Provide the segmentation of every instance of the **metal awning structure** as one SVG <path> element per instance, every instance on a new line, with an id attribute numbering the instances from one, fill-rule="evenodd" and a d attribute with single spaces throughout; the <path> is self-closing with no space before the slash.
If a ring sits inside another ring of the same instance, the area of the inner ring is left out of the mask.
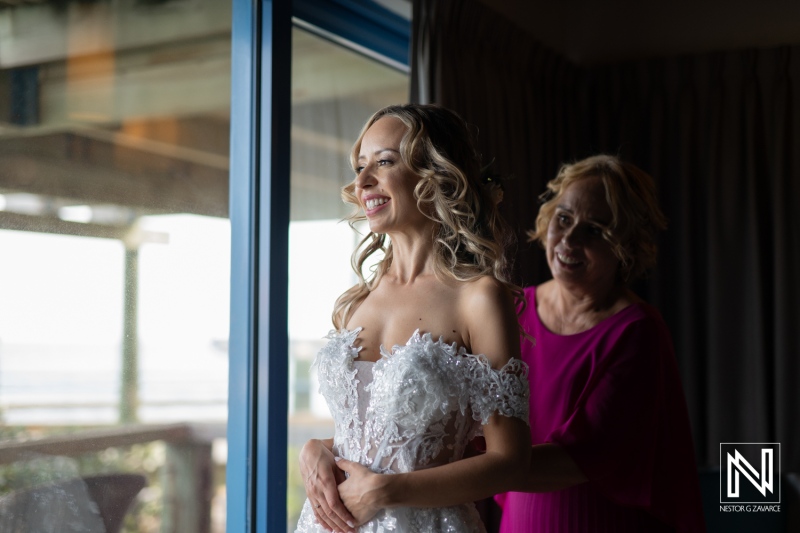
<path id="1" fill-rule="evenodd" d="M 0 135 L 0 193 L 19 191 L 55 198 L 81 205 L 124 205 L 139 214 L 188 213 L 226 218 L 228 206 L 228 157 L 145 139 L 128 136 L 97 128 L 71 129 L 28 133 L 21 130 L 19 135 Z"/>

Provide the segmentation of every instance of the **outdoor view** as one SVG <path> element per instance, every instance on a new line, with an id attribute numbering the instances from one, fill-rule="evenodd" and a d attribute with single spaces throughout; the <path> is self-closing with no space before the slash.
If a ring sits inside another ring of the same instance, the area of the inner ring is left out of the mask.
<path id="1" fill-rule="evenodd" d="M 231 3 L 215 0 L 118 1 L 0 2 L 0 532 L 25 524 L 31 531 L 46 530 L 48 521 L 71 521 L 90 531 L 218 533 L 225 531 L 225 486 L 230 260 L 228 185 Z M 349 259 L 358 237 L 342 219 L 349 212 L 338 192 L 352 177 L 347 154 L 364 121 L 379 107 L 407 100 L 407 75 L 297 28 L 293 34 L 290 272 L 289 298 L 290 374 L 288 529 L 292 531 L 305 495 L 297 473 L 297 451 L 308 438 L 332 436 L 332 426 L 310 365 L 331 324 L 330 316 L 335 297 L 354 282 Z"/>
<path id="2" fill-rule="evenodd" d="M 218 0 L 142 1 L 43 1 L 0 3 L 0 531 L 53 531 L 56 524 L 71 524 L 74 531 L 181 532 L 224 531 L 230 244 L 228 216 L 228 171 L 231 4 Z"/>

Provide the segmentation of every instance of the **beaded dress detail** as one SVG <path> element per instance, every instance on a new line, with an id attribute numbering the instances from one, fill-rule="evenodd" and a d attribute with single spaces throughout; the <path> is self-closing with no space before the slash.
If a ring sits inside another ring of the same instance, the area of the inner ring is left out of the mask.
<path id="1" fill-rule="evenodd" d="M 442 465 L 462 458 L 469 440 L 482 434 L 482 427 L 493 414 L 519 418 L 528 423 L 528 396 L 527 365 L 519 359 L 512 359 L 500 370 L 493 369 L 485 356 L 468 354 L 465 348 L 432 339 L 431 334 L 415 332 L 405 346 L 395 345 L 390 353 L 381 346 L 381 357 L 376 363 L 355 360 L 360 350 L 353 345 L 361 329 L 332 331 L 325 337 L 329 340 L 316 357 L 321 393 L 326 400 L 335 423 L 333 454 L 364 465 L 375 472 L 386 474 L 402 473 Z M 472 503 L 449 507 L 433 508 L 397 508 L 382 510 L 371 520 L 358 529 L 359 533 L 401 532 L 405 533 L 484 532 L 484 527 Z M 298 522 L 298 533 L 325 531 L 317 522 L 307 499 Z"/>

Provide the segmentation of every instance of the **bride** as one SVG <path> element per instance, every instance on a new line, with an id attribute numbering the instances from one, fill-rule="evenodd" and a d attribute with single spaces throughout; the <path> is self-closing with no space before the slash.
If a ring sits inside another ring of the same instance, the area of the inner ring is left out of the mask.
<path id="1" fill-rule="evenodd" d="M 296 531 L 484 532 L 484 528 L 472 502 L 515 487 L 528 471 L 529 455 L 527 367 L 519 359 L 519 330 L 514 304 L 521 291 L 506 280 L 503 250 L 508 238 L 488 189 L 481 182 L 479 160 L 468 125 L 454 113 L 436 105 L 408 105 L 383 108 L 368 120 L 350 155 L 356 177 L 343 191 L 343 199 L 359 208 L 350 221 L 366 218 L 370 231 L 352 257 L 360 282 L 339 297 L 332 317 L 336 329 L 316 358 L 321 389 L 335 421 L 334 438 L 307 442 L 299 459 L 308 495 Z M 464 458 L 468 442 L 479 434 L 485 436 L 485 452 Z M 362 274 L 366 258 L 381 250 L 385 255 L 368 279 Z"/>

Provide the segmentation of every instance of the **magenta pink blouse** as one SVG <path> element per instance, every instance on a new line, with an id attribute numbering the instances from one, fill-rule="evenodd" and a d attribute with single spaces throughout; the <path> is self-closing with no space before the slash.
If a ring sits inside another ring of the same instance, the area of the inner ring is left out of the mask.
<path id="1" fill-rule="evenodd" d="M 534 286 L 525 289 L 528 304 L 521 318 L 522 326 L 535 338 L 535 343 L 522 339 L 522 358 L 529 366 L 531 435 L 533 444 L 550 442 L 561 445 L 590 481 L 565 490 L 541 494 L 507 493 L 495 497 L 503 509 L 500 533 L 660 532 L 665 531 L 696 532 L 705 531 L 696 465 L 686 406 L 669 332 L 658 311 L 647 303 L 631 305 L 588 330 L 574 335 L 558 335 L 549 331 L 539 320 Z"/>

